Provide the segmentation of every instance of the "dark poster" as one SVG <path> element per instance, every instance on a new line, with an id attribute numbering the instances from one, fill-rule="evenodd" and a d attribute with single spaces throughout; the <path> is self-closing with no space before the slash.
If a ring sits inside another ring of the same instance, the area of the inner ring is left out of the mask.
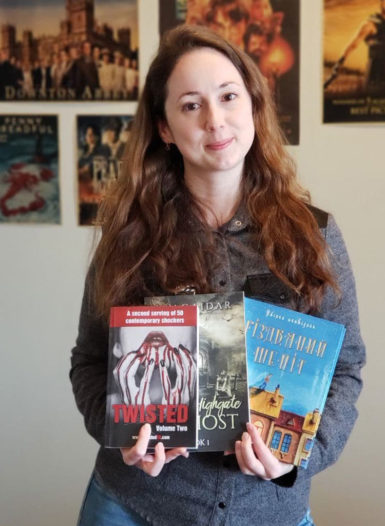
<path id="1" fill-rule="evenodd" d="M 0 223 L 60 223 L 60 199 L 58 169 L 58 127 L 57 116 L 49 115 L 0 115 Z"/>
<path id="2" fill-rule="evenodd" d="M 136 0 L 17 0 L 0 0 L 1 33 L 0 38 L 0 100 L 13 101 L 29 100 L 50 101 L 137 100 L 138 89 L 138 21 Z"/>
<path id="3" fill-rule="evenodd" d="M 281 125 L 290 144 L 299 144 L 299 31 L 300 27 L 299 0 L 159 0 L 161 33 L 181 23 L 199 24 L 207 26 L 244 50 L 253 58 L 267 79 L 276 101 Z"/>
<path id="4" fill-rule="evenodd" d="M 324 122 L 376 122 L 385 120 L 385 2 L 381 0 L 324 0 L 324 77 L 323 81 L 324 99 Z"/>
<path id="5" fill-rule="evenodd" d="M 134 117 L 128 116 L 109 115 L 97 116 L 84 115 L 77 118 L 78 159 L 77 165 L 79 213 L 78 221 L 80 225 L 91 225 L 95 221 L 98 206 L 109 184 L 117 178 L 120 166 L 120 162 L 126 143 L 129 139 L 132 119 Z"/>

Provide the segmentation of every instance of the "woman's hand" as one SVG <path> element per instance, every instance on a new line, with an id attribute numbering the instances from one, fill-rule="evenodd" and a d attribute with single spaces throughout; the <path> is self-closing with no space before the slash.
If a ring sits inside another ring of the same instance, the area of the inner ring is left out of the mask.
<path id="1" fill-rule="evenodd" d="M 235 453 L 241 472 L 247 475 L 257 476 L 265 480 L 271 480 L 287 474 L 293 469 L 294 465 L 281 462 L 273 455 L 262 439 L 256 428 L 251 423 L 247 423 L 247 432 L 243 433 L 241 441 L 237 441 L 235 445 Z"/>
<path id="2" fill-rule="evenodd" d="M 151 425 L 147 423 L 141 427 L 136 444 L 130 448 L 120 448 L 124 463 L 130 466 L 135 465 L 149 475 L 155 477 L 159 475 L 164 465 L 181 455 L 187 458 L 189 454 L 186 448 L 176 448 L 165 451 L 163 443 L 159 443 L 155 446 L 154 453 L 147 453 L 148 444 L 151 433 Z"/>

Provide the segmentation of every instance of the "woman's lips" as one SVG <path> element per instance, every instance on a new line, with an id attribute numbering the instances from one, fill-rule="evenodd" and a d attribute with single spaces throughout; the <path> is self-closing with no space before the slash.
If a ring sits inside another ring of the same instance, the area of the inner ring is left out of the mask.
<path id="1" fill-rule="evenodd" d="M 233 138 L 229 138 L 221 141 L 219 141 L 212 143 L 207 144 L 206 147 L 207 148 L 211 150 L 220 150 L 224 149 L 228 146 L 230 145 L 230 144 L 233 140 Z"/>

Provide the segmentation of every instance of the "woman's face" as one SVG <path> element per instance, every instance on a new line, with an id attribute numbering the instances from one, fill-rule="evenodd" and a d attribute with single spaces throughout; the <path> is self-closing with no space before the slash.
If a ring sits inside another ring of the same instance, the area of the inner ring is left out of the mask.
<path id="1" fill-rule="evenodd" d="M 185 174 L 200 172 L 232 172 L 238 176 L 242 173 L 245 157 L 251 146 L 255 134 L 251 98 L 240 74 L 230 60 L 221 53 L 211 48 L 200 48 L 183 55 L 177 63 L 168 80 L 165 107 L 166 122 L 159 123 L 159 132 L 164 142 L 175 144 L 184 158 Z"/>
<path id="2" fill-rule="evenodd" d="M 96 144 L 96 136 L 92 128 L 90 127 L 86 129 L 85 139 L 86 143 L 91 146 Z"/>

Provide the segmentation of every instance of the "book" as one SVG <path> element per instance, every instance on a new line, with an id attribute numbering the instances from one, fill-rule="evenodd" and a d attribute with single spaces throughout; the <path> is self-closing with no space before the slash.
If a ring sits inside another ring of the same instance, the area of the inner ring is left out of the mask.
<path id="1" fill-rule="evenodd" d="M 162 307 L 140 306 L 112 307 L 110 314 L 109 346 L 106 418 L 106 447 L 129 447 L 136 442 L 141 425 L 151 423 L 150 449 L 161 441 L 166 448 L 179 447 L 195 448 L 197 444 L 197 401 L 198 385 L 197 362 L 198 326 L 198 310 L 196 306 Z"/>
<path id="2" fill-rule="evenodd" d="M 306 468 L 308 463 L 315 437 L 317 432 L 345 333 L 345 329 L 343 325 L 320 318 L 249 298 L 245 298 L 246 339 L 250 406 L 250 420 L 256 427 L 274 455 L 281 461 Z"/>
<path id="3" fill-rule="evenodd" d="M 244 296 L 243 292 L 203 294 L 169 296 L 146 298 L 144 303 L 176 305 L 196 304 L 199 308 L 199 358 L 198 362 L 199 378 L 199 412 L 198 451 L 219 451 L 234 450 L 234 441 L 241 437 L 249 417 L 246 360 L 244 308 L 243 303 Z"/>

